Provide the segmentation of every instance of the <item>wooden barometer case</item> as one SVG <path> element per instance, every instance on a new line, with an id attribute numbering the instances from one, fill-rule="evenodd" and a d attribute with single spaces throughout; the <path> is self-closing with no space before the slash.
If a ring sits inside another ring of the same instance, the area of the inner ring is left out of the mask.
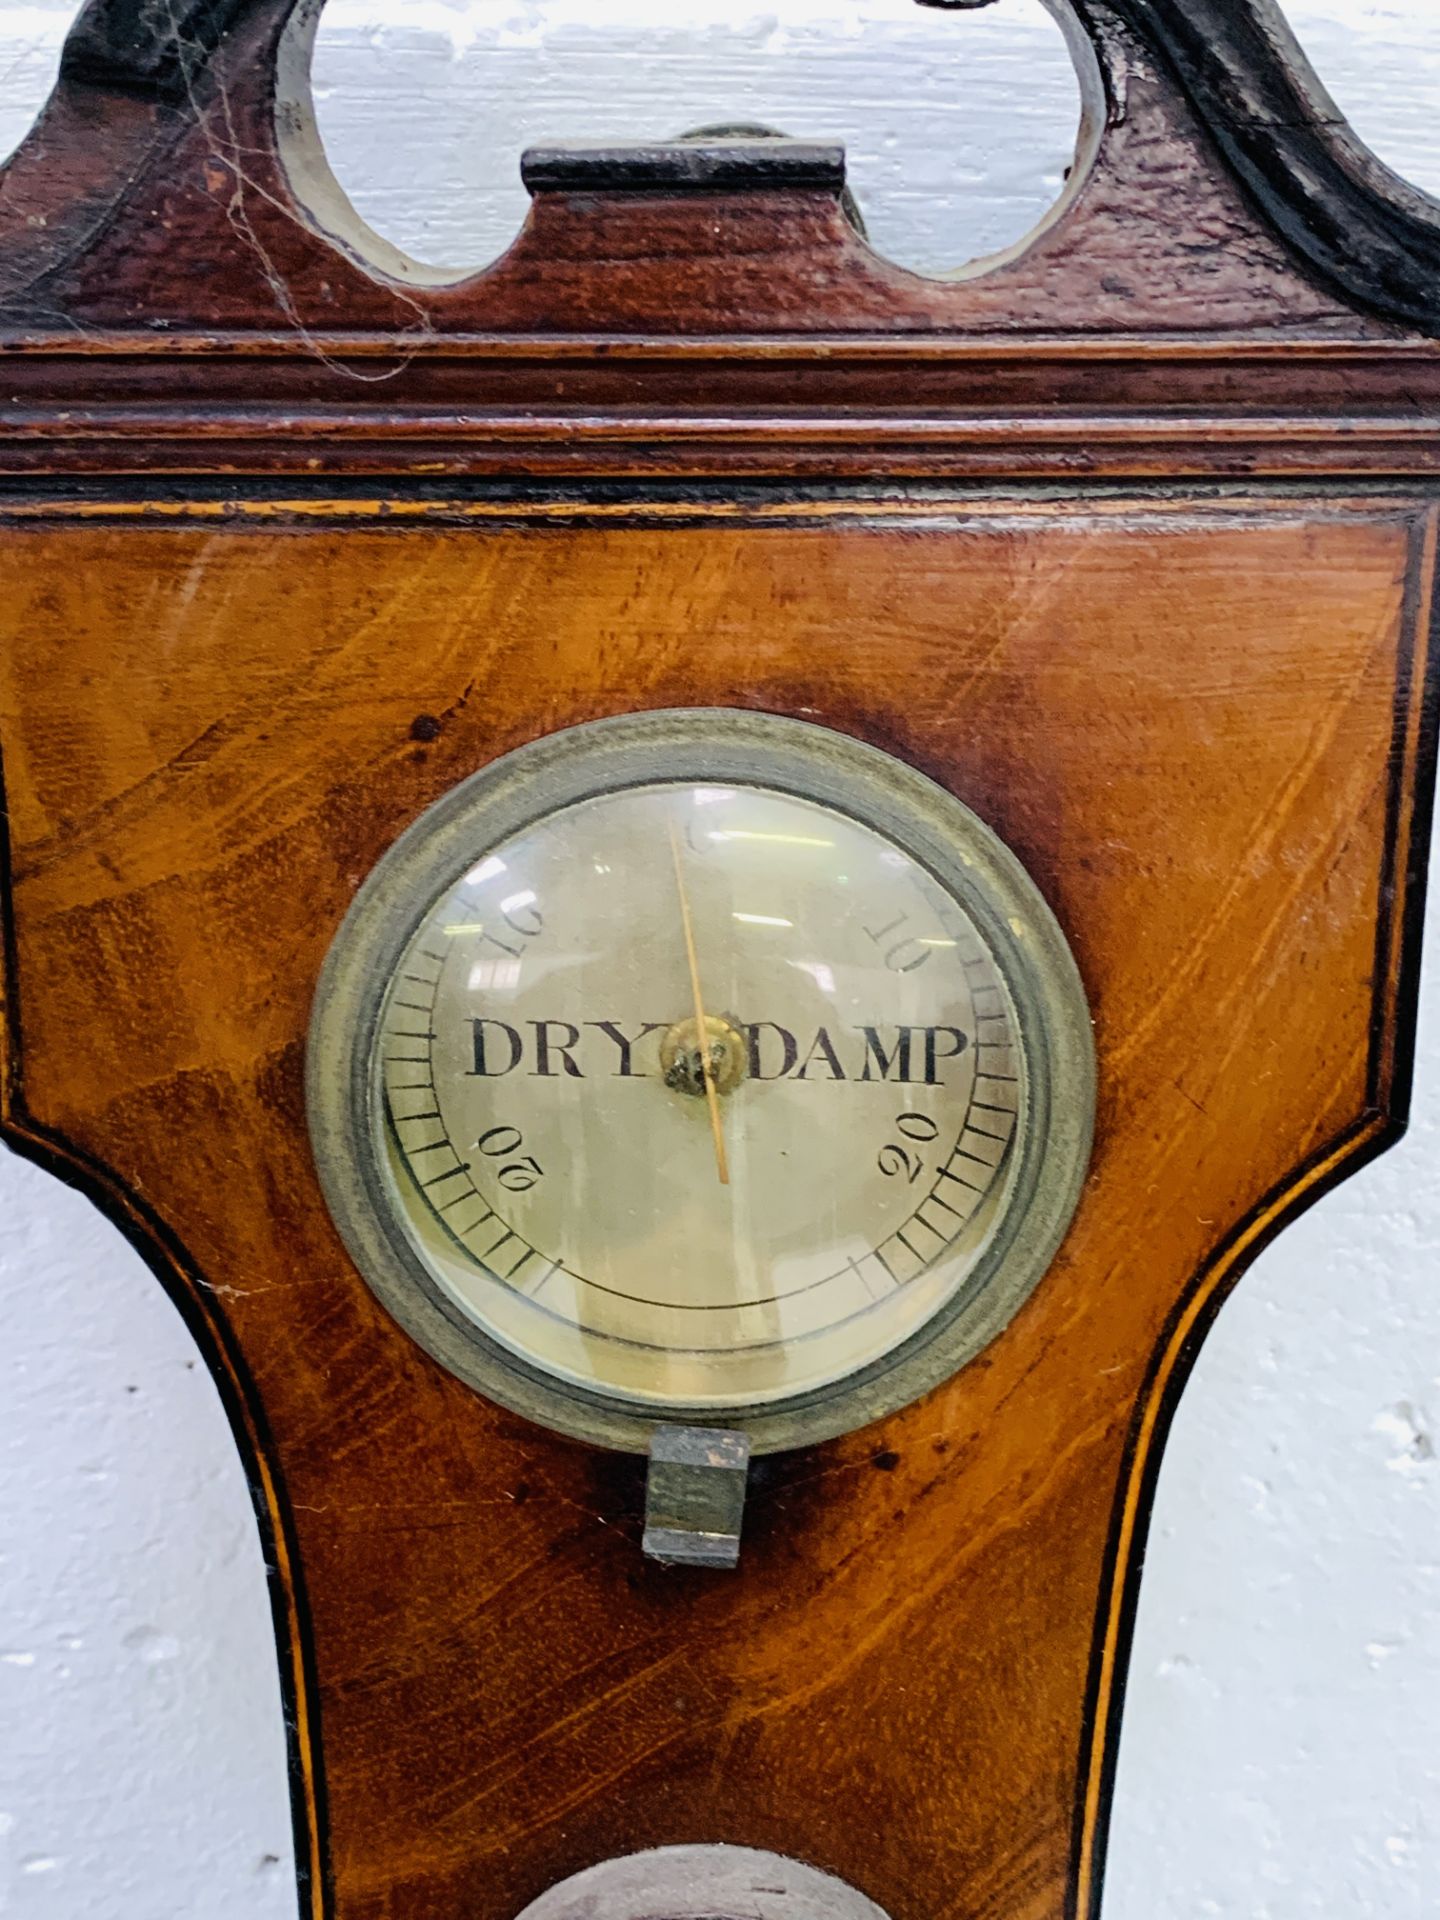
<path id="1" fill-rule="evenodd" d="M 42 118 L 0 175 L 4 1137 L 102 1205 L 142 1249 L 206 1355 L 244 1458 L 265 1543 L 286 1706 L 302 1914 L 330 1920 L 1094 1920 L 1146 1518 L 1170 1414 L 1207 1327 L 1248 1259 L 1297 1211 L 1396 1138 L 1406 1118 L 1435 735 L 1431 627 L 1440 455 L 1440 207 L 1389 174 L 1352 138 L 1266 0 L 1061 0 L 1087 107 L 1066 196 L 1024 248 L 956 279 L 925 279 L 879 259 L 850 218 L 839 148 L 760 138 L 525 156 L 530 218 L 504 257 L 467 278 L 421 273 L 358 223 L 325 165 L 306 91 L 315 0 L 89 0 Z"/>

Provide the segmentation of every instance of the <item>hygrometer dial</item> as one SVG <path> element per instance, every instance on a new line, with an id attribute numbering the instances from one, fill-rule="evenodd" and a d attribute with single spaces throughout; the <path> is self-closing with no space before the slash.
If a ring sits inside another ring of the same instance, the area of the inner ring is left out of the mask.
<path id="1" fill-rule="evenodd" d="M 1093 1073 L 1083 995 L 1065 942 L 1031 882 L 977 818 L 899 762 L 815 728 L 741 713 L 681 713 L 594 724 L 524 749 L 450 794 L 396 846 L 363 892 L 335 948 L 318 1005 L 311 1057 L 311 1108 L 326 1190 L 363 1273 L 432 1352 L 487 1393 L 567 1431 L 639 1449 L 657 1420 L 745 1425 L 757 1447 L 784 1445 L 865 1420 L 950 1373 L 1001 1327 L 1043 1270 L 1073 1206 L 1089 1142 Z"/>

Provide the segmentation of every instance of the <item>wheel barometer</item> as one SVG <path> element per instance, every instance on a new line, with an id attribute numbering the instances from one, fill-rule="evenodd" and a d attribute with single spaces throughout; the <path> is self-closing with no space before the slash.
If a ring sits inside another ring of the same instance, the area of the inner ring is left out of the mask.
<path id="1" fill-rule="evenodd" d="M 829 1438 L 895 1409 L 957 1370 L 1001 1330 L 1043 1274 L 1076 1204 L 1091 1139 L 1095 1073 L 1087 1007 L 1073 956 L 1041 895 L 1004 843 L 960 802 L 898 759 L 823 728 L 762 714 L 704 710 L 648 713 L 572 728 L 510 755 L 445 795 L 400 839 L 363 886 L 327 960 L 312 1024 L 307 1077 L 312 1134 L 327 1197 L 359 1268 L 394 1315 L 451 1371 L 501 1403 L 582 1440 L 652 1453 L 647 1549 L 659 1557 L 734 1562 L 745 1455 Z"/>
<path id="2" fill-rule="evenodd" d="M 0 568 L 1 1131 L 119 1218 L 187 1316 L 244 1455 L 270 1570 L 304 1920 L 1095 1920 L 1150 1501 L 1171 1413 L 1207 1327 L 1249 1258 L 1294 1212 L 1398 1136 L 1407 1107 L 1437 711 L 1431 643 L 1440 522 L 1440 208 L 1386 174 L 1348 134 L 1266 0 L 1061 0 L 1086 108 L 1062 201 L 1023 245 L 943 280 L 886 261 L 857 225 L 838 146 L 755 136 L 526 155 L 530 216 L 504 257 L 469 275 L 416 265 L 367 231 L 326 169 L 305 80 L 319 6 L 287 0 L 87 0 L 47 111 L 0 180 Z M 932 16 L 966 58 L 965 7 Z"/>

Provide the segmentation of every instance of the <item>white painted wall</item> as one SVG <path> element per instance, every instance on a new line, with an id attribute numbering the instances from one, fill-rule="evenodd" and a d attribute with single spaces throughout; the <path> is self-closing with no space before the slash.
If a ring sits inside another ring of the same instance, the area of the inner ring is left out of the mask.
<path id="1" fill-rule="evenodd" d="M 1402 1148 L 1319 1206 L 1253 1268 L 1211 1337 L 1178 1420 L 1162 1480 L 1129 1696 L 1106 1920 L 1417 1920 L 1440 1912 L 1440 1500 L 1433 1434 L 1440 1411 L 1440 969 L 1427 976 L 1415 1126 Z M 295 1912 L 277 1686 L 258 1546 L 241 1477 L 213 1391 L 175 1315 L 136 1257 L 83 1200 L 0 1153 L 0 1915 L 22 1920 L 261 1920 Z M 928 271 L 1014 239 L 1056 191 L 1074 89 L 1036 0 L 1010 0 L 969 19 L 922 12 L 899 0 L 685 0 L 332 0 L 321 70 L 325 134 L 357 203 L 390 236 L 431 261 L 483 261 L 519 221 L 514 155 L 529 138 L 669 133 L 736 112 L 796 131 L 844 134 L 876 239 Z M 1440 10 L 1433 0 L 1293 0 L 1292 21 L 1328 83 L 1371 144 L 1419 183 L 1440 192 Z M 0 152 L 18 137 L 50 81 L 69 0 L 0 0 Z M 959 39 L 966 57 L 952 68 L 924 56 Z M 1440 957 L 1440 894 L 1430 939 Z"/>

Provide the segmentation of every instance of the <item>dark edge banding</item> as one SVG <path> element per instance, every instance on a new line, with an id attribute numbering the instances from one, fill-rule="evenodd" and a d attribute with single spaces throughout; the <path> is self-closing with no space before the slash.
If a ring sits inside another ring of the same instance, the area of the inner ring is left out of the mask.
<path id="1" fill-rule="evenodd" d="M 1385 1056 L 1385 1105 L 1399 1135 L 1408 1124 L 1417 1050 L 1421 964 L 1436 790 L 1437 744 L 1440 740 L 1440 604 L 1437 600 L 1437 552 L 1440 548 L 1440 506 L 1431 505 L 1412 528 L 1410 564 L 1404 611 L 1407 627 L 1404 669 L 1408 676 L 1403 716 L 1398 712 L 1392 762 L 1409 782 L 1411 796 L 1403 846 L 1398 841 L 1387 880 L 1391 942 L 1382 956 L 1377 952 L 1377 980 L 1391 980 L 1389 1048 Z M 1382 1043 L 1378 1034 L 1371 1049 L 1378 1057 Z"/>
<path id="2" fill-rule="evenodd" d="M 1299 1165 L 1230 1229 L 1171 1310 L 1154 1348 L 1134 1408 L 1116 1483 L 1110 1531 L 1102 1566 L 1083 1713 L 1072 1832 L 1073 1881 L 1067 1891 L 1066 1920 L 1099 1920 L 1124 1718 L 1125 1699 L 1153 1508 L 1171 1429 L 1197 1359 L 1221 1309 L 1254 1260 L 1303 1212 L 1397 1143 L 1406 1130 L 1414 1062 L 1427 864 L 1435 793 L 1440 659 L 1440 613 L 1435 604 L 1435 547 L 1440 511 L 1432 507 L 1412 524 L 1402 614 L 1408 641 L 1397 651 L 1394 732 L 1399 747 L 1390 756 L 1384 860 L 1369 1041 L 1369 1108 Z M 1396 906 L 1394 938 L 1385 932 Z"/>
<path id="3" fill-rule="evenodd" d="M 35 1120 L 24 1105 L 18 938 L 14 909 L 13 860 L 3 758 L 0 753 L 0 1144 L 83 1196 L 117 1229 L 148 1267 L 179 1315 L 215 1389 L 242 1468 L 258 1532 L 277 1659 L 299 1920 L 322 1920 L 333 1911 L 327 1808 L 319 1718 L 319 1690 L 302 1558 L 276 1447 L 259 1393 L 219 1302 L 181 1242 L 125 1182 L 61 1134 Z"/>

